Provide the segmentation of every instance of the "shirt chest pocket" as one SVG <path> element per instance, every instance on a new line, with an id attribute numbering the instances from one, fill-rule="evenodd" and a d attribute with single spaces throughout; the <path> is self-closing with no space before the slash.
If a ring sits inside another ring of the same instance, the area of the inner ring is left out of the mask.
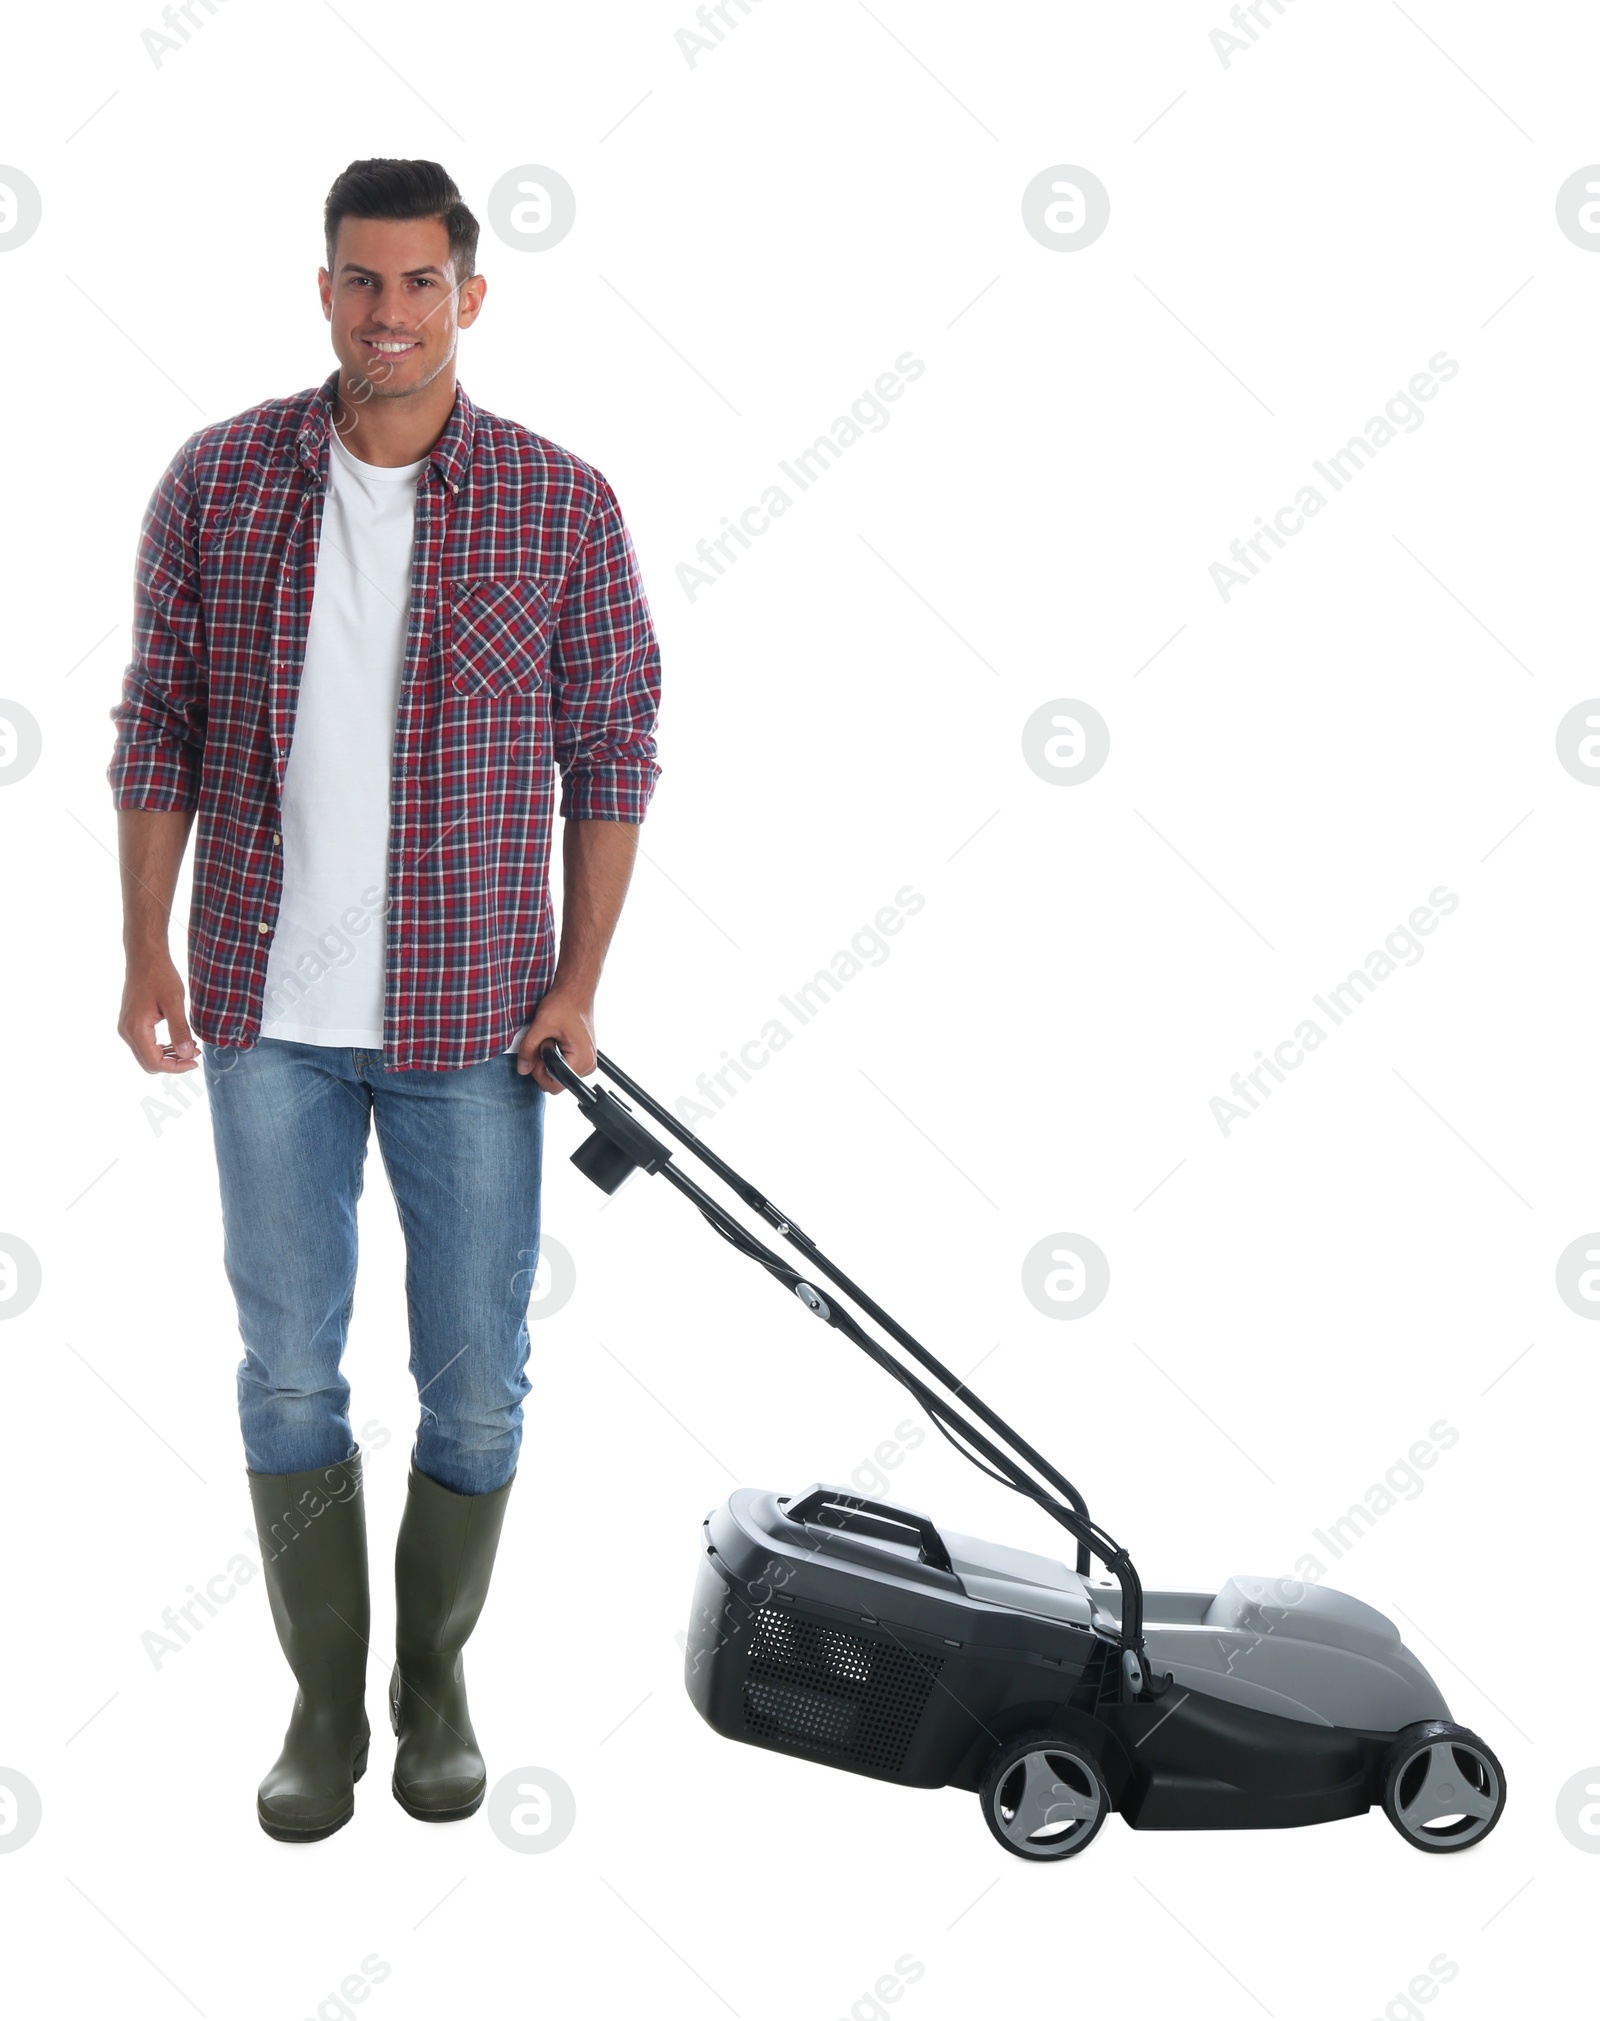
<path id="1" fill-rule="evenodd" d="M 530 576 L 490 578 L 470 577 L 446 579 L 444 600 L 446 673 L 452 690 L 469 697 L 514 699 L 533 695 L 545 682 L 553 631 L 551 599 L 540 578 Z"/>

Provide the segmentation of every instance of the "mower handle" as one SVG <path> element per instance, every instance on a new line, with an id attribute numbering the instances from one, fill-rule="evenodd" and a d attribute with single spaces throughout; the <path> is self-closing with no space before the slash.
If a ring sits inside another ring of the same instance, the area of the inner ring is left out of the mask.
<path id="1" fill-rule="evenodd" d="M 915 1396 L 937 1425 L 976 1466 L 1039 1504 L 1078 1541 L 1077 1570 L 1081 1577 L 1089 1573 L 1091 1551 L 1110 1569 L 1124 1595 L 1121 1628 L 1126 1687 L 1137 1697 L 1144 1686 L 1142 1585 L 1127 1552 L 1091 1520 L 1080 1491 L 819 1250 L 798 1226 L 603 1053 L 597 1053 L 597 1068 L 624 1089 L 652 1121 L 663 1127 L 874 1319 L 952 1394 L 970 1406 L 1004 1443 L 998 1446 L 863 1331 L 849 1308 L 837 1309 L 673 1163 L 673 1149 L 644 1127 L 631 1107 L 605 1088 L 591 1087 L 571 1069 L 554 1038 L 542 1042 L 541 1057 L 552 1077 L 574 1095 L 593 1132 L 571 1159 L 602 1191 L 613 1194 L 636 1169 L 663 1176 L 698 1208 L 715 1230 L 801 1298 L 811 1313 L 840 1330 Z M 1064 1499 L 1056 1501 L 1022 1471 L 1018 1455 Z M 949 1557 L 930 1521 L 927 1530 L 940 1555 Z"/>

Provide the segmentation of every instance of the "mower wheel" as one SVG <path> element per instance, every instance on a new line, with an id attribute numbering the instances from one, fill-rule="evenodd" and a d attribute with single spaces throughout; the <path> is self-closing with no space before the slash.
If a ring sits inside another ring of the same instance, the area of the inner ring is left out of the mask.
<path id="1" fill-rule="evenodd" d="M 1081 1852 L 1097 1834 L 1109 1810 L 1109 1795 L 1100 1765 L 1083 1742 L 1041 1732 L 1022 1736 L 1000 1747 L 991 1759 L 979 1793 L 986 1823 L 1003 1848 L 1021 1858 L 1039 1861 L 1062 1860 Z"/>
<path id="2" fill-rule="evenodd" d="M 1386 1764 L 1383 1802 L 1386 1815 L 1403 1838 L 1417 1850 L 1449 1854 L 1479 1843 L 1497 1824 L 1507 1798 L 1504 1773 L 1494 1753 L 1472 1731 L 1448 1721 L 1425 1721 L 1404 1730 L 1397 1737 Z"/>

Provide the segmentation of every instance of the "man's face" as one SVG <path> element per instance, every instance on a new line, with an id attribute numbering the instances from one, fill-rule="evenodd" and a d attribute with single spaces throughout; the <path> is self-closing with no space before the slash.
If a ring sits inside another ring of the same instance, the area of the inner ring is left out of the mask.
<path id="1" fill-rule="evenodd" d="M 458 331 L 475 321 L 487 285 L 481 275 L 457 287 L 445 227 L 436 219 L 395 221 L 346 218 L 338 225 L 332 273 L 319 269 L 319 288 L 333 344 L 348 390 L 360 400 L 403 398 L 417 394 L 448 367 L 455 354 Z"/>

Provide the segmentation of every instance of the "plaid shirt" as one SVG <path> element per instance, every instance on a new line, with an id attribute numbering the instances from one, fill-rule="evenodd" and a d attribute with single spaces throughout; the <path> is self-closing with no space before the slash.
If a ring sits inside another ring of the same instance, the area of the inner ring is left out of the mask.
<path id="1" fill-rule="evenodd" d="M 600 473 L 541 436 L 475 406 L 459 386 L 453 412 L 419 479 L 404 668 L 393 742 L 385 931 L 384 1062 L 392 1068 L 456 1069 L 505 1051 L 550 985 L 556 957 L 548 862 L 557 766 L 563 818 L 641 822 L 659 774 L 653 732 L 659 696 L 659 651 L 629 536 L 612 489 Z M 219 1045 L 251 1045 L 260 1034 L 264 983 L 282 888 L 280 800 L 293 731 L 327 484 L 336 372 L 319 388 L 263 404 L 194 435 L 180 448 L 149 501 L 137 562 L 133 640 L 107 773 L 116 809 L 198 809 L 189 938 L 190 1021 L 198 1038 Z"/>

